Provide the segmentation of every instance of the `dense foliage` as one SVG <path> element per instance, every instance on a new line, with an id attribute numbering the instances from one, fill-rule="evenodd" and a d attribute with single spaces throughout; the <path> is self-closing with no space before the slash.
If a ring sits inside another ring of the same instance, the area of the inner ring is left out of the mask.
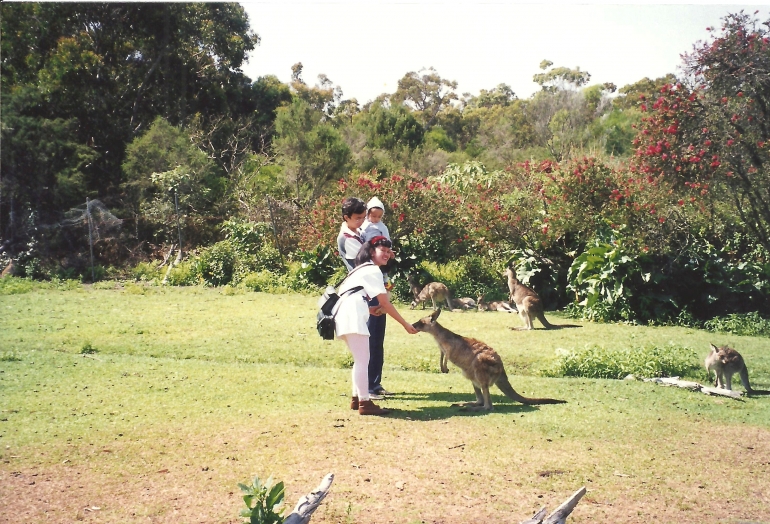
<path id="1" fill-rule="evenodd" d="M 460 97 L 456 84 L 432 68 L 405 73 L 395 89 L 362 106 L 323 74 L 313 86 L 302 79 L 302 63 L 294 64 L 288 85 L 271 76 L 251 80 L 240 69 L 259 39 L 238 4 L 4 3 L 2 7 L 2 179 L 0 183 L 0 264 L 22 277 L 97 279 L 116 272 L 153 282 L 239 286 L 262 291 L 308 290 L 339 281 L 344 273 L 336 254 L 341 202 L 345 196 L 378 197 L 386 203 L 385 218 L 399 256 L 391 273 L 397 298 L 409 299 L 406 273 L 416 272 L 420 281 L 443 280 L 457 296 L 504 298 L 507 292 L 502 272 L 509 265 L 553 307 L 568 306 L 574 316 L 605 321 L 694 324 L 736 313 L 770 314 L 769 180 L 770 34 L 765 24 L 743 12 L 725 17 L 723 26 L 685 55 L 681 77 L 645 78 L 626 86 L 590 84 L 591 73 L 543 61 L 533 79 L 542 89 L 522 100 L 505 84 Z M 97 200 L 111 217 L 108 228 L 82 204 Z"/>

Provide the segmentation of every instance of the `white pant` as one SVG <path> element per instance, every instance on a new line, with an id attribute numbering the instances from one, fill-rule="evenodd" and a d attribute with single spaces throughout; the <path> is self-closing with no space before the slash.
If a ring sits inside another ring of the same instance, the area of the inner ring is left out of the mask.
<path id="1" fill-rule="evenodd" d="M 359 334 L 352 333 L 340 336 L 344 340 L 352 354 L 354 362 L 352 370 L 352 396 L 356 396 L 361 400 L 369 400 L 370 396 L 368 386 L 369 343 L 369 336 Z"/>

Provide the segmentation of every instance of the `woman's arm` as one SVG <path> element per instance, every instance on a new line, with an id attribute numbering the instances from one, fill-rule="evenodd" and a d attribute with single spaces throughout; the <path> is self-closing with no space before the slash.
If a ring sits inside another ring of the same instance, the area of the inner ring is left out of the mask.
<path id="1" fill-rule="evenodd" d="M 408 333 L 415 334 L 418 332 L 411 324 L 404 319 L 389 300 L 387 293 L 382 293 L 376 297 L 379 302 L 379 308 L 392 317 L 403 326 Z"/>

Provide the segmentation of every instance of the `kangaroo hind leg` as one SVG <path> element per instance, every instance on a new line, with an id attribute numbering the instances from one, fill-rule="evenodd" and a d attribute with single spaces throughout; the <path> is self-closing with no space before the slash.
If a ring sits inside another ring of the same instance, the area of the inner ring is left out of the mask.
<path id="1" fill-rule="evenodd" d="M 458 406 L 472 410 L 479 409 L 484 406 L 484 397 L 480 388 L 474 383 L 473 386 L 476 398 L 476 402 L 470 402 L 458 403 L 452 405 L 454 406 Z"/>

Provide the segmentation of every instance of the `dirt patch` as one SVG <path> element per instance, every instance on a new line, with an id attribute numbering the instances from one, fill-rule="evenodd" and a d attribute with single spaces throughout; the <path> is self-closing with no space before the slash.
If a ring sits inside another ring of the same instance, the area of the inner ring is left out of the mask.
<path id="1" fill-rule="evenodd" d="M 72 450 L 73 462 L 49 465 L 32 457 L 6 458 L 0 466 L 0 522 L 165 522 L 236 523 L 242 503 L 236 483 L 249 480 L 256 471 L 286 481 L 288 506 L 316 486 L 328 471 L 336 474 L 331 493 L 315 516 L 314 523 L 407 523 L 464 524 L 470 522 L 524 520 L 545 504 L 551 510 L 584 484 L 589 490 L 569 520 L 574 523 L 603 521 L 645 524 L 654 521 L 701 524 L 731 521 L 767 522 L 767 509 L 770 505 L 770 432 L 759 428 L 694 424 L 665 439 L 637 449 L 629 449 L 621 442 L 586 442 L 537 440 L 503 427 L 500 431 L 522 441 L 516 446 L 505 445 L 505 454 L 488 453 L 501 434 L 474 434 L 441 421 L 414 423 L 402 420 L 372 419 L 331 413 L 318 422 L 337 429 L 317 436 L 309 432 L 299 439 L 300 447 L 289 449 L 276 426 L 262 432 L 231 429 L 225 437 L 218 434 L 110 446 L 110 453 Z M 612 456 L 637 452 L 645 466 L 633 471 L 616 471 Z"/>

